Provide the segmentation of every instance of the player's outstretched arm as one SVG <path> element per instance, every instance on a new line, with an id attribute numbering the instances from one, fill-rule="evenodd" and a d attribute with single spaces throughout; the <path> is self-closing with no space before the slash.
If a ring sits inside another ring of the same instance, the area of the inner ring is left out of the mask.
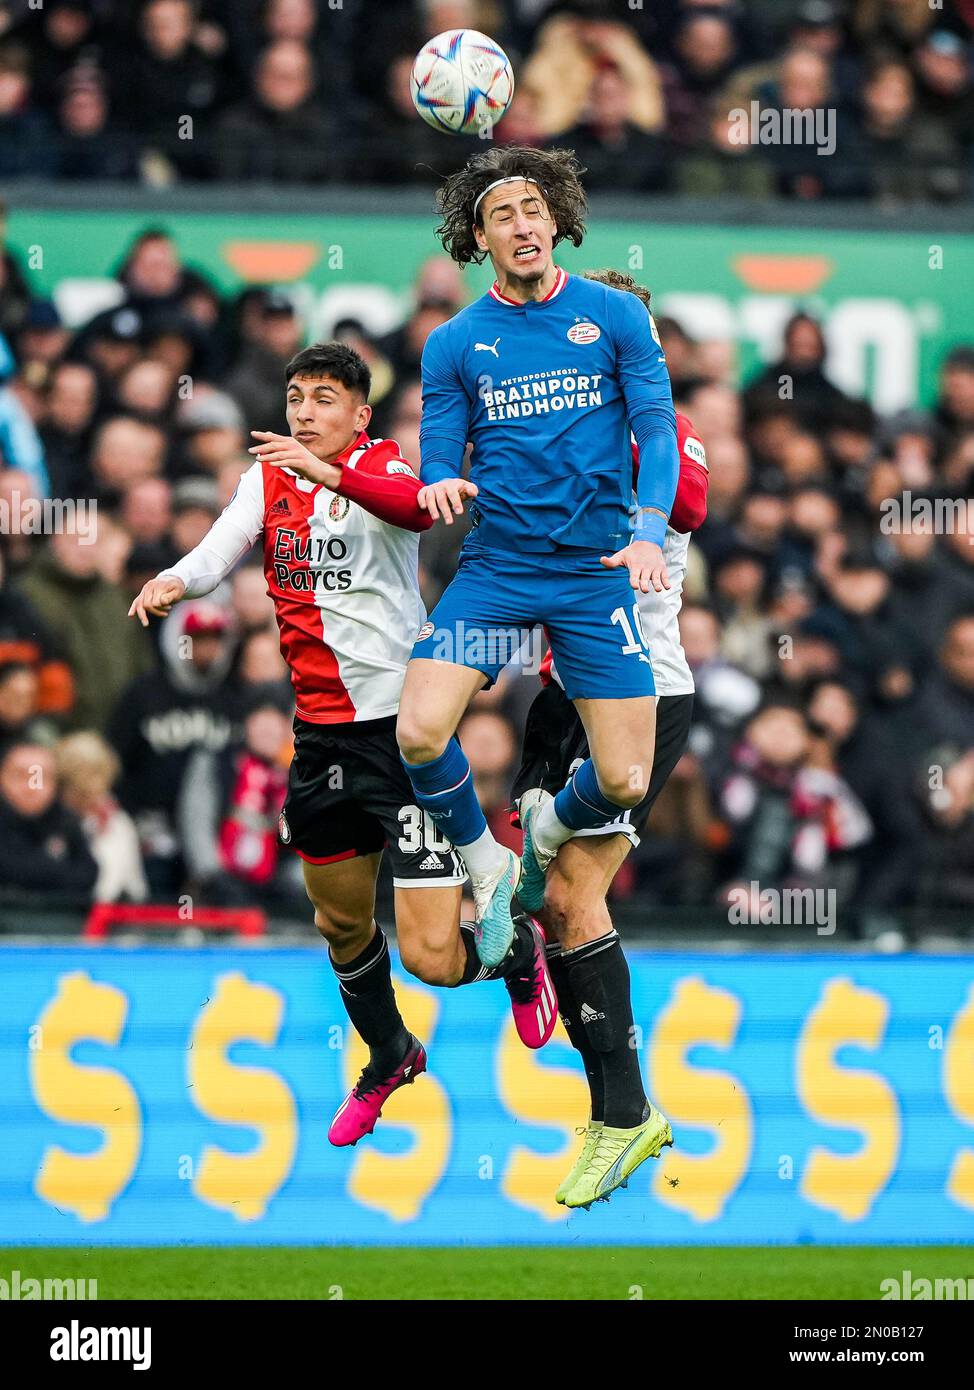
<path id="1" fill-rule="evenodd" d="M 137 618 L 146 627 L 150 616 L 165 617 L 180 599 L 202 597 L 215 589 L 242 557 L 248 553 L 263 529 L 263 480 L 260 465 L 253 465 L 242 477 L 229 503 L 199 544 L 171 568 L 162 572 L 146 584 L 131 606 L 128 615 Z"/>

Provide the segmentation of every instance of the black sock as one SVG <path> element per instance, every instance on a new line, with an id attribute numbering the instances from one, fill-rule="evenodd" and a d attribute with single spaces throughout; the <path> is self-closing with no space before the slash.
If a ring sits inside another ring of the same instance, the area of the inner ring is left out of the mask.
<path id="1" fill-rule="evenodd" d="M 560 945 L 551 942 L 546 949 L 548 969 L 557 994 L 560 1015 L 573 1048 L 581 1055 L 590 1093 L 591 1121 L 602 1122 L 604 1108 L 602 1062 L 600 1055 L 592 1046 L 578 1015 L 579 1007 L 574 995 L 567 966 Z"/>
<path id="2" fill-rule="evenodd" d="M 475 923 L 460 922 L 461 937 L 466 953 L 466 962 L 462 976 L 453 987 L 488 980 L 503 978 L 526 966 L 534 949 L 533 935 L 525 923 L 515 920 L 515 930 L 513 942 L 507 956 L 495 967 L 484 966 L 477 955 L 475 939 Z"/>
<path id="3" fill-rule="evenodd" d="M 369 1048 L 371 1061 L 383 1073 L 393 1070 L 403 1059 L 410 1044 L 411 1037 L 400 1015 L 393 990 L 388 946 L 382 930 L 376 922 L 374 935 L 361 953 L 351 961 L 339 964 L 329 955 L 332 967 L 339 981 L 341 996 L 351 1022 Z"/>
<path id="4" fill-rule="evenodd" d="M 602 1065 L 605 1125 L 630 1129 L 641 1123 L 646 1116 L 647 1106 L 638 1053 L 635 1047 L 629 971 L 617 933 L 613 930 L 605 936 L 563 954 L 562 959 L 578 1009 L 578 1016 L 591 1047 L 599 1055 Z"/>

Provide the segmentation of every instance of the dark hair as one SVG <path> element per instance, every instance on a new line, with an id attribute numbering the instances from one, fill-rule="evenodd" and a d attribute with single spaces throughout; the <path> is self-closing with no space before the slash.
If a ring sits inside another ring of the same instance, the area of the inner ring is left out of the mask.
<path id="1" fill-rule="evenodd" d="M 651 293 L 648 288 L 637 283 L 632 276 L 611 268 L 583 272 L 583 278 L 590 280 L 621 291 L 631 293 L 641 300 L 648 311 L 651 303 Z"/>
<path id="2" fill-rule="evenodd" d="M 462 168 L 445 179 L 436 192 L 437 207 L 443 219 L 436 231 L 445 249 L 458 264 L 482 263 L 487 254 L 478 247 L 473 232 L 474 223 L 482 227 L 481 207 L 474 215 L 474 204 L 489 185 L 501 178 L 519 176 L 536 183 L 540 188 L 551 217 L 558 229 L 553 241 L 554 246 L 567 237 L 576 247 L 582 243 L 587 202 L 579 177 L 584 171 L 573 151 L 564 149 L 540 150 L 530 146 L 492 146 L 470 157 Z"/>
<path id="3" fill-rule="evenodd" d="M 329 377 L 341 383 L 350 391 L 358 393 L 367 401 L 371 390 L 371 374 L 368 365 L 358 353 L 343 343 L 332 341 L 310 345 L 298 352 L 288 363 L 285 369 L 285 383 L 289 384 L 293 377 Z"/>

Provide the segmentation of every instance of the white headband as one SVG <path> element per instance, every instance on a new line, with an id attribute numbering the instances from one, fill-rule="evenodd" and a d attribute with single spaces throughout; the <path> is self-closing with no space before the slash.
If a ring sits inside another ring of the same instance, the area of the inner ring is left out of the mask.
<path id="1" fill-rule="evenodd" d="M 488 192 L 500 185 L 514 181 L 522 181 L 526 183 L 534 183 L 540 190 L 541 186 L 537 181 L 530 177 L 522 175 L 517 174 L 503 177 L 487 185 L 478 196 L 473 206 L 472 218 L 475 221 L 479 204 Z"/>

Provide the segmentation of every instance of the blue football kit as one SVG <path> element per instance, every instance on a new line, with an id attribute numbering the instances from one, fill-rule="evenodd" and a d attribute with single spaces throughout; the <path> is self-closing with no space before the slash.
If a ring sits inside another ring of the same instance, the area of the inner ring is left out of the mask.
<path id="1" fill-rule="evenodd" d="M 651 317 L 637 296 L 560 271 L 546 299 L 521 303 L 504 297 L 497 286 L 429 335 L 422 361 L 421 478 L 426 485 L 460 474 L 468 442 L 473 445 L 470 479 L 479 489 L 470 507 L 472 529 L 464 541 L 458 571 L 422 629 L 411 655 L 473 667 L 493 682 L 535 624 L 544 624 L 568 698 L 611 699 L 653 696 L 655 689 L 651 661 L 627 567 L 607 568 L 599 562 L 637 538 L 662 543 L 679 476 L 676 422 L 664 356 Z M 473 845 L 487 833 L 467 760 L 455 738 L 440 756 L 425 764 L 405 764 L 418 801 L 457 846 Z M 620 810 L 603 795 L 591 759 L 587 759 L 554 801 L 563 825 L 578 830 L 610 822 Z M 637 517 L 632 525 L 632 436 L 638 444 Z"/>
<path id="2" fill-rule="evenodd" d="M 548 298 L 522 304 L 503 297 L 496 287 L 431 334 L 423 355 L 422 479 L 427 485 L 460 473 L 468 440 L 473 447 L 470 477 L 480 491 L 470 506 L 472 529 L 464 543 L 458 571 L 431 615 L 412 654 L 476 667 L 492 682 L 517 651 L 526 630 L 543 623 L 569 698 L 619 698 L 654 694 L 652 669 L 627 568 L 607 569 L 599 561 L 627 545 L 633 536 L 631 431 L 639 447 L 636 536 L 662 543 L 678 479 L 676 427 L 668 374 L 652 320 L 636 296 L 561 271 Z"/>

